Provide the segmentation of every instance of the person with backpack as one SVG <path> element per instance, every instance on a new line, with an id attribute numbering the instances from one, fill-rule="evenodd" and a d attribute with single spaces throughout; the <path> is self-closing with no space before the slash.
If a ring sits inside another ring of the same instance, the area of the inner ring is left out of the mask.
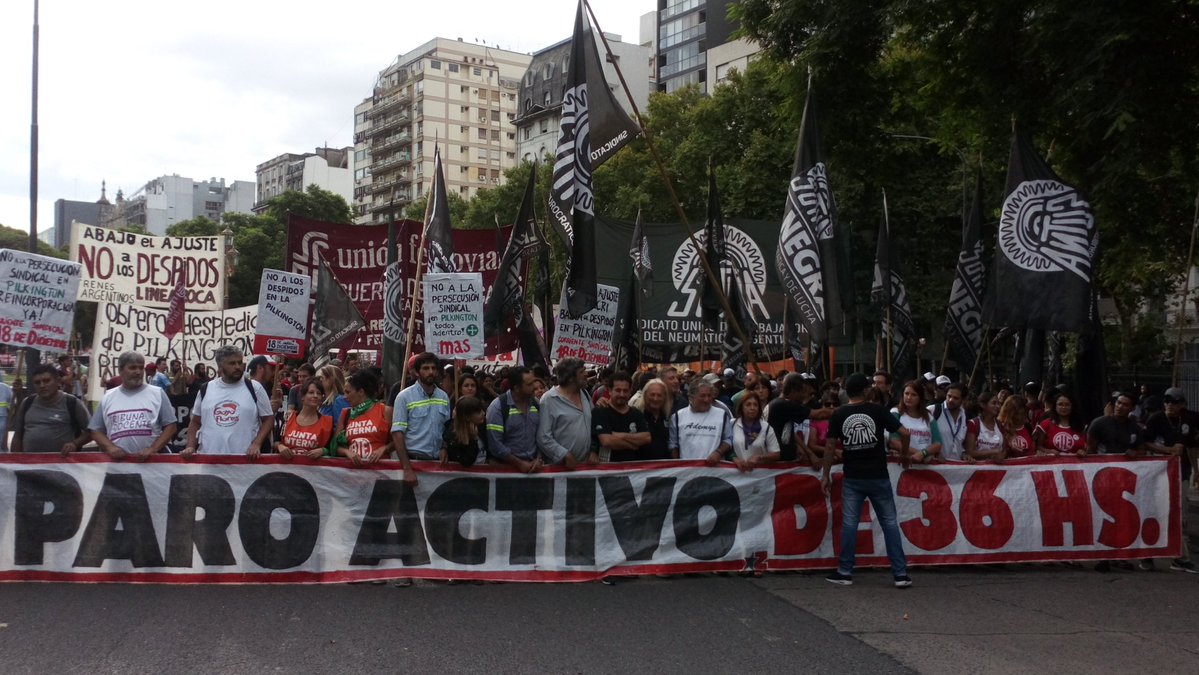
<path id="1" fill-rule="evenodd" d="M 199 390 L 192 408 L 186 444 L 181 454 L 187 458 L 198 452 L 217 455 L 233 455 L 244 454 L 253 459 L 260 455 L 273 429 L 274 415 L 268 395 L 258 382 L 244 378 L 245 370 L 244 354 L 238 347 L 224 346 L 217 349 L 214 356 L 219 377 L 212 380 Z"/>
<path id="2" fill-rule="evenodd" d="M 537 399 L 533 397 L 534 375 L 526 366 L 515 366 L 509 370 L 510 389 L 493 400 L 487 408 L 486 425 L 489 446 L 492 456 L 524 473 L 533 473 L 541 470 L 542 462 L 536 443 L 540 415 Z"/>
<path id="3" fill-rule="evenodd" d="M 89 414 L 82 401 L 72 395 L 61 391 L 61 373 L 53 364 L 41 364 L 33 370 L 30 380 L 36 394 L 28 397 L 13 411 L 11 429 L 13 433 L 12 452 L 59 452 L 64 456 L 82 449 L 92 436 L 88 428 Z"/>
<path id="4" fill-rule="evenodd" d="M 145 382 L 145 358 L 140 352 L 123 352 L 118 358 L 118 377 L 121 384 L 106 391 L 89 424 L 92 439 L 114 460 L 124 459 L 129 455 L 136 455 L 143 460 L 165 449 L 167 444 L 175 435 L 177 427 L 176 414 L 166 391 Z"/>

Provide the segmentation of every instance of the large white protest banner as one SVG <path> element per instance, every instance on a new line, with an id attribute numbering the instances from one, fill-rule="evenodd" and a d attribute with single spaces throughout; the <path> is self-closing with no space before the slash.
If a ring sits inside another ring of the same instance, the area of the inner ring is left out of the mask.
<path id="1" fill-rule="evenodd" d="M 210 368 L 216 367 L 212 359 L 216 349 L 225 344 L 239 347 L 248 357 L 252 354 L 258 314 L 258 306 L 249 306 L 220 311 L 186 312 L 182 335 L 173 340 L 166 339 L 162 334 L 168 314 L 167 310 L 102 302 L 98 307 L 89 377 L 88 400 L 101 400 L 104 390 L 104 382 L 117 375 L 117 359 L 122 352 L 133 351 L 140 353 L 150 362 L 159 357 L 178 359 L 187 365 L 203 363 Z"/>
<path id="2" fill-rule="evenodd" d="M 81 267 L 78 263 L 3 248 L 0 252 L 0 343 L 18 347 L 29 347 L 54 352 L 69 352 Z"/>
<path id="3" fill-rule="evenodd" d="M 264 269 L 261 278 L 258 306 L 258 319 L 254 344 L 254 353 L 266 355 L 282 355 L 294 359 L 303 358 L 307 343 L 307 331 L 311 291 L 311 279 L 308 275 L 295 274 L 278 270 Z"/>
<path id="4" fill-rule="evenodd" d="M 217 457 L 156 456 L 148 462 L 111 462 L 101 453 L 75 453 L 68 462 L 50 452 L 0 456 L 0 580 L 173 582 L 177 583 L 328 582 L 406 577 L 543 581 L 585 581 L 608 575 L 833 568 L 840 550 L 842 473 L 835 468 L 830 496 L 824 494 L 815 468 L 784 464 L 743 473 L 728 463 L 712 468 L 698 462 L 616 463 L 527 475 L 499 467 L 451 468 L 431 462 L 415 462 L 421 480 L 414 486 L 402 482 L 397 461 L 355 468 L 347 460 Z M 904 471 L 890 464 L 899 526 L 910 565 L 1177 557 L 1182 544 L 1179 459 L 1103 456 L 1084 459 L 1017 460 L 1005 465 L 946 464 Z M 865 507 L 856 550 L 859 567 L 887 566 L 882 530 Z"/>
<path id="5" fill-rule="evenodd" d="M 83 270 L 77 299 L 83 301 L 121 303 L 166 308 L 181 273 L 187 290 L 186 306 L 193 310 L 219 310 L 224 302 L 225 276 L 225 247 L 221 237 L 163 237 L 125 232 L 74 222 L 69 249 L 71 260 L 82 264 Z"/>
<path id="6" fill-rule="evenodd" d="M 598 302 L 595 308 L 576 319 L 569 316 L 566 310 L 566 302 L 560 302 L 551 356 L 555 360 L 570 357 L 580 358 L 587 363 L 603 366 L 610 364 L 613 347 L 620 295 L 619 287 L 600 284 L 598 288 Z"/>
<path id="7" fill-rule="evenodd" d="M 485 343 L 483 333 L 483 309 L 484 293 L 481 273 L 428 273 L 423 276 L 423 296 L 425 345 L 429 351 L 444 359 L 468 359 L 484 357 Z"/>

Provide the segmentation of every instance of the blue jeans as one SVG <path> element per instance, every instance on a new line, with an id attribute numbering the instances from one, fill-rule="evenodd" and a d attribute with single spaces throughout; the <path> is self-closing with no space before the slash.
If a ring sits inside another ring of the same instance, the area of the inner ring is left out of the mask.
<path id="1" fill-rule="evenodd" d="M 842 485 L 842 511 L 841 550 L 838 561 L 838 571 L 845 575 L 851 575 L 855 564 L 856 543 L 863 502 L 868 498 L 882 530 L 893 577 L 907 576 L 907 565 L 897 518 L 893 489 L 889 479 L 854 479 L 844 478 Z"/>

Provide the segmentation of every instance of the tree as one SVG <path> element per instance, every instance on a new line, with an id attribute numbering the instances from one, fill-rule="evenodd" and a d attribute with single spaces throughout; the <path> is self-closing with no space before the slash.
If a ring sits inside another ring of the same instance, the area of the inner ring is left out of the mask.
<path id="1" fill-rule="evenodd" d="M 456 229 L 463 229 L 462 225 L 465 221 L 469 202 L 456 192 L 447 192 L 447 200 L 449 208 L 452 226 Z M 423 223 L 428 202 L 428 194 L 427 192 L 411 202 L 403 210 L 401 217 Z"/>
<path id="2" fill-rule="evenodd" d="M 353 223 L 353 211 L 344 198 L 337 194 L 323 189 L 312 183 L 304 192 L 289 190 L 268 200 L 265 209 L 265 215 L 272 217 L 281 223 L 286 224 L 288 215 L 292 214 L 316 220 L 334 223 Z"/>
<path id="3" fill-rule="evenodd" d="M 29 247 L 29 231 L 0 225 L 0 248 L 26 252 Z M 37 244 L 37 254 L 63 259 L 68 257 L 66 250 L 56 248 L 45 242 L 39 240 Z"/>

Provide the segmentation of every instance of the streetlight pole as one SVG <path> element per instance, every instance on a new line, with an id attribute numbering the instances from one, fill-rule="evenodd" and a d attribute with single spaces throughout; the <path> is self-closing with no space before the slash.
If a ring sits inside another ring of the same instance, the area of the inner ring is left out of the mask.
<path id="1" fill-rule="evenodd" d="M 224 294 L 222 306 L 222 319 L 221 323 L 222 343 L 226 340 L 225 317 L 225 311 L 229 308 L 230 288 L 230 282 L 236 268 L 239 254 L 234 244 L 234 233 L 227 225 L 220 234 L 223 240 L 225 253 L 225 267 Z"/>

